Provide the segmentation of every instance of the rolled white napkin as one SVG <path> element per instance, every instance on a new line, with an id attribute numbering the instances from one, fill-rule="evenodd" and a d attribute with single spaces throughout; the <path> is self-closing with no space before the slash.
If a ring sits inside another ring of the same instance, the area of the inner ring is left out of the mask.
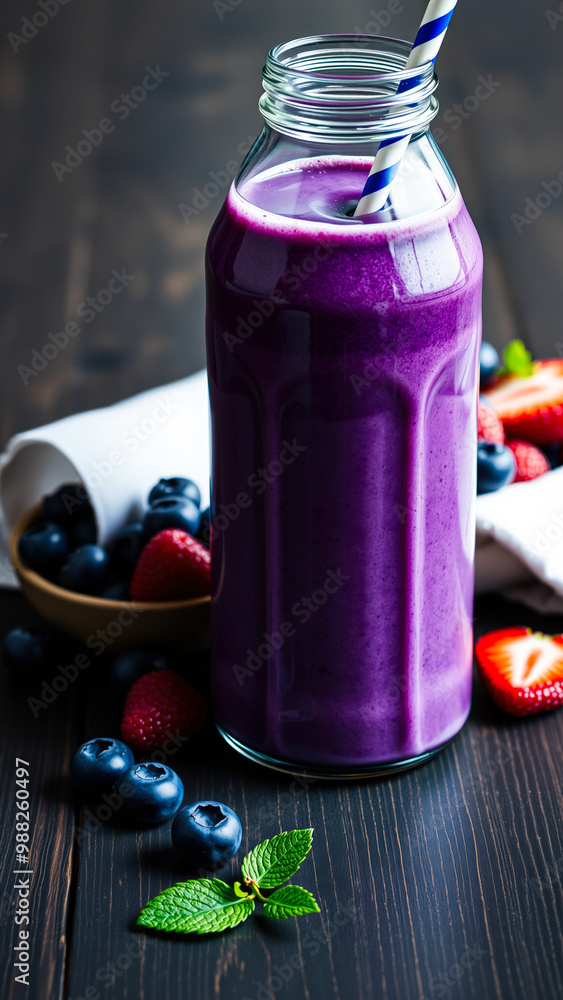
<path id="1" fill-rule="evenodd" d="M 477 537 L 475 593 L 501 591 L 508 597 L 522 601 L 537 610 L 546 613 L 563 613 L 563 467 L 552 471 L 530 482 L 514 484 L 477 498 Z"/>
<path id="2" fill-rule="evenodd" d="M 207 380 L 205 370 L 180 381 L 142 393 L 111 406 L 81 413 L 14 436 L 0 459 L 0 500 L 4 546 L 18 518 L 43 496 L 64 483 L 79 480 L 86 486 L 96 517 L 100 544 L 106 544 L 125 523 L 138 519 L 146 508 L 149 489 L 162 477 L 186 476 L 194 480 L 202 493 L 202 510 L 209 505 L 209 425 Z M 5 549 L 0 558 L 0 586 L 17 586 Z"/>
<path id="3" fill-rule="evenodd" d="M 151 486 L 162 477 L 185 475 L 197 482 L 202 494 L 202 509 L 209 504 L 209 416 L 206 372 L 202 371 L 178 382 L 146 392 L 109 407 L 85 412 L 12 437 L 0 462 L 0 502 L 5 542 L 19 516 L 46 493 L 69 481 L 82 480 L 88 491 L 98 524 L 100 544 L 106 544 L 123 524 L 141 517 Z M 528 483 L 516 484 L 477 498 L 476 594 L 497 591 L 547 613 L 563 612 L 563 467 Z M 17 586 L 5 547 L 0 556 L 0 586 Z"/>

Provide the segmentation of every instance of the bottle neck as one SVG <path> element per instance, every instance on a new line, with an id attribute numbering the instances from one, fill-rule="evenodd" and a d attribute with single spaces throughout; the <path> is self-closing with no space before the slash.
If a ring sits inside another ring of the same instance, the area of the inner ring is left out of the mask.
<path id="1" fill-rule="evenodd" d="M 340 148 L 331 143 L 311 142 L 290 137 L 266 125 L 235 179 L 235 191 L 244 201 L 258 209 L 280 216 L 305 219 L 325 224 L 364 226 L 364 220 L 353 218 L 354 212 L 373 161 L 373 143 L 367 143 Z M 381 211 L 370 217 L 371 222 L 389 222 L 412 219 L 438 210 L 454 197 L 456 189 L 455 180 L 430 131 L 426 131 L 410 142 L 386 204 Z"/>
<path id="2" fill-rule="evenodd" d="M 267 124 L 278 133 L 309 146 L 317 144 L 344 147 L 372 144 L 401 135 L 419 136 L 425 132 L 438 110 L 438 102 L 434 95 L 438 82 L 432 62 L 409 70 L 405 68 L 411 46 L 408 42 L 376 36 L 333 35 L 311 37 L 280 44 L 270 51 L 263 72 L 264 92 L 260 100 L 260 110 Z"/>

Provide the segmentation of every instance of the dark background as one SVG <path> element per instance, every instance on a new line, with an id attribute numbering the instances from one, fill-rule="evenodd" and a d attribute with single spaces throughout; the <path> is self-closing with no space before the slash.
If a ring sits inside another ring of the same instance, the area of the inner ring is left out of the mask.
<path id="1" fill-rule="evenodd" d="M 244 823 L 243 849 L 286 827 L 315 825 L 315 852 L 304 868 L 303 883 L 321 899 L 323 915 L 267 926 L 259 921 L 219 938 L 155 941 L 133 959 L 128 949 L 148 940 L 134 932 L 135 915 L 149 898 L 184 875 L 170 852 L 167 827 L 137 832 L 115 823 L 76 842 L 72 830 L 85 819 L 68 792 L 68 756 L 79 742 L 113 726 L 98 677 L 89 676 L 33 720 L 21 691 L 7 687 L 3 695 L 2 857 L 8 859 L 0 901 L 2 998 L 110 998 L 260 1000 L 272 995 L 301 1000 L 418 1000 L 443 996 L 456 1000 L 555 1000 L 563 994 L 561 792 L 562 713 L 518 724 L 495 712 L 476 687 L 475 708 L 463 734 L 433 764 L 401 777 L 349 786 L 317 783 L 306 790 L 239 761 L 209 734 L 197 749 L 176 759 L 189 799 L 210 795 L 233 804 Z M 387 4 L 329 0 L 240 0 L 229 9 L 215 9 L 211 1 L 71 0 L 16 52 L 6 36 L 41 8 L 29 1 L 3 0 L 0 16 L 0 230 L 1 444 L 15 432 L 85 408 L 100 406 L 203 366 L 203 251 L 222 193 L 186 224 L 179 210 L 235 158 L 240 144 L 259 131 L 260 71 L 268 48 L 281 40 L 317 32 L 375 31 L 373 10 L 385 34 L 413 39 L 425 5 L 407 0 L 390 16 Z M 542 2 L 461 0 L 439 58 L 441 143 L 482 238 L 485 254 L 484 335 L 498 346 L 520 335 L 539 357 L 563 353 L 561 322 L 563 197 L 557 196 L 518 232 L 513 220 L 563 169 L 563 19 L 549 21 Z M 13 903 L 9 867 L 13 849 L 13 768 L 15 754 L 32 762 L 34 802 L 31 988 L 13 985 Z M 17 370 L 71 319 L 82 301 L 106 286 L 113 268 L 135 275 L 134 281 L 39 374 L 24 382 Z M 561 632 L 561 620 L 535 620 L 519 607 L 482 599 L 476 607 L 476 633 L 513 622 Z M 116 128 L 60 182 L 52 166 L 108 115 Z M 121 122 L 111 103 L 141 83 L 148 65 L 169 75 Z M 34 619 L 18 594 L 5 594 L 0 602 L 0 627 Z M 298 955 L 304 967 L 267 989 L 263 984 Z M 317 922 L 326 932 L 316 955 L 306 938 Z M 490 98 L 474 104 L 480 76 L 491 82 Z M 340 927 L 329 919 L 339 909 Z"/>
<path id="2" fill-rule="evenodd" d="M 2 339 L 2 442 L 14 432 L 81 409 L 109 402 L 203 366 L 203 251 L 207 233 L 220 206 L 222 193 L 186 224 L 177 205 L 188 204 L 237 153 L 238 145 L 259 131 L 260 72 L 267 50 L 278 41 L 317 32 L 374 30 L 372 10 L 378 14 L 385 33 L 413 39 L 425 5 L 417 0 L 401 0 L 402 13 L 390 14 L 382 2 L 240 0 L 237 7 L 218 13 L 211 1 L 170 2 L 71 0 L 32 38 L 14 52 L 7 32 L 21 33 L 22 18 L 38 10 L 34 4 L 3 0 L 0 36 L 0 109 L 2 132 L 0 230 L 0 328 Z M 563 21 L 551 28 L 542 5 L 522 0 L 461 0 L 438 61 L 441 109 L 434 126 L 447 136 L 442 144 L 482 238 L 485 252 L 484 335 L 498 345 L 520 333 L 538 354 L 551 355 L 560 339 L 561 236 L 563 229 L 563 197 L 518 234 L 511 218 L 563 169 L 562 106 Z M 111 269 L 125 267 L 136 279 L 52 364 L 25 386 L 16 370 L 75 314 L 77 304 L 107 286 Z M 59 181 L 52 167 L 108 114 L 116 126 L 81 164 Z M 147 64 L 170 74 L 123 122 L 109 109 L 114 100 L 141 83 Z M 497 88 L 473 111 L 480 74 Z M 457 128 L 453 104 L 466 101 L 470 109 Z"/>

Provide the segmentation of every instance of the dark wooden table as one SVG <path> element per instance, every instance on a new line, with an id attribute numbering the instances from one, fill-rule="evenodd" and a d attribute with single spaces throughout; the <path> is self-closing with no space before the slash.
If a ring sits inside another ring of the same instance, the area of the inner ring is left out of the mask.
<path id="1" fill-rule="evenodd" d="M 226 935 L 193 940 L 161 939 L 136 933 L 134 921 L 144 902 L 185 875 L 169 844 L 169 827 L 131 829 L 118 816 L 101 825 L 71 795 L 67 767 L 72 750 L 86 738 L 119 730 L 117 710 L 108 708 L 101 660 L 34 717 L 26 700 L 38 690 L 12 687 L 1 670 L 2 798 L 0 919 L 2 1000 L 110 997 L 114 1000 L 269 1000 L 270 996 L 309 1000 L 556 1000 L 563 995 L 562 712 L 520 723 L 496 712 L 476 682 L 473 712 L 460 737 L 434 762 L 397 778 L 353 784 L 299 783 L 243 762 L 212 731 L 173 758 L 191 800 L 204 796 L 230 802 L 244 822 L 243 850 L 285 828 L 314 826 L 314 850 L 300 880 L 322 901 L 322 915 L 272 924 L 257 919 Z M 42 8 L 5 0 L 0 16 L 0 110 L 2 129 L 0 230 L 1 442 L 16 432 L 186 374 L 203 365 L 203 246 L 221 198 L 217 196 L 186 225 L 177 205 L 189 203 L 258 128 L 259 73 L 267 47 L 280 39 L 322 31 L 375 30 L 367 3 L 308 0 L 307 4 L 237 0 L 226 10 L 206 0 L 193 3 L 71 0 L 20 43 L 22 21 Z M 442 107 L 434 127 L 482 237 L 485 253 L 484 330 L 498 347 L 520 334 L 539 356 L 561 354 L 563 198 L 555 194 L 530 223 L 514 220 L 563 169 L 563 19 L 523 0 L 462 0 L 439 63 Z M 30 762 L 32 807 L 31 946 L 30 987 L 14 983 L 15 899 L 13 872 L 16 756 Z M 17 371 L 70 319 L 83 299 L 106 286 L 111 269 L 126 267 L 136 281 L 27 385 Z M 522 607 L 487 597 L 475 605 L 476 634 L 515 622 L 556 633 L 563 620 L 535 616 Z M 413 38 L 424 5 L 413 0 L 393 5 L 374 6 L 384 33 Z M 117 125 L 87 157 L 58 179 L 53 166 L 110 112 Z M 169 74 L 123 121 L 109 111 L 113 101 L 140 84 L 149 66 Z M 1 593 L 0 631 L 35 618 L 15 591 Z M 205 661 L 186 665 L 196 682 L 205 685 Z M 486 100 L 475 96 L 482 78 L 489 83 Z"/>

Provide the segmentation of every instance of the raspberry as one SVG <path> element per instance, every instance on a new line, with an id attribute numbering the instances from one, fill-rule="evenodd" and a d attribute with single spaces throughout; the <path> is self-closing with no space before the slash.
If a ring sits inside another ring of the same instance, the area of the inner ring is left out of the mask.
<path id="1" fill-rule="evenodd" d="M 202 695 L 176 673 L 166 670 L 158 670 L 146 674 L 133 684 L 127 696 L 124 709 L 121 731 L 123 741 L 129 746 L 140 751 L 147 751 L 161 748 L 165 742 L 173 736 L 191 737 L 202 729 L 207 715 L 207 704 Z"/>
<path id="2" fill-rule="evenodd" d="M 505 440 L 505 434 L 503 426 L 493 409 L 489 406 L 479 401 L 478 406 L 478 436 L 479 440 L 502 444 Z"/>
<path id="3" fill-rule="evenodd" d="M 506 445 L 514 454 L 516 462 L 516 475 L 513 482 L 523 482 L 532 480 L 550 471 L 551 467 L 546 457 L 542 451 L 534 445 L 522 440 L 507 440 Z"/>
<path id="4" fill-rule="evenodd" d="M 130 587 L 131 598 L 136 601 L 147 602 L 170 601 L 202 597 L 210 594 L 210 552 L 199 542 L 190 535 L 179 529 L 165 529 L 153 537 L 144 548 L 137 563 Z"/>

